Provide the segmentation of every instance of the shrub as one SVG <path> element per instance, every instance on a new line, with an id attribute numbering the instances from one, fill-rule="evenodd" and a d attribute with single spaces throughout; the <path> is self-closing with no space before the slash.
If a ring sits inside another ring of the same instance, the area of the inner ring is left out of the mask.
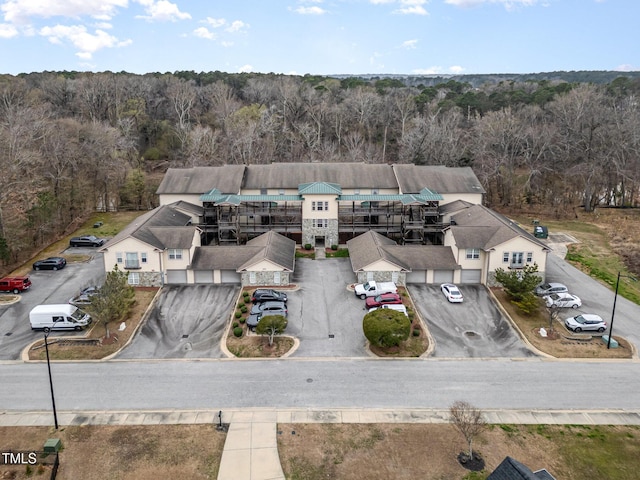
<path id="1" fill-rule="evenodd" d="M 235 328 L 239 326 L 239 323 L 237 322 L 233 322 L 232 327 Z"/>
<path id="2" fill-rule="evenodd" d="M 338 245 L 333 244 L 330 248 L 335 251 L 338 250 Z"/>
<path id="3" fill-rule="evenodd" d="M 239 326 L 233 329 L 233 333 L 235 337 L 241 337 L 243 333 L 243 329 Z"/>
<path id="4" fill-rule="evenodd" d="M 240 302 L 238 305 L 238 309 L 239 307 L 240 309 L 244 307 L 245 307 L 245 303 Z"/>
<path id="5" fill-rule="evenodd" d="M 238 319 L 242 316 L 242 313 L 240 311 L 236 311 L 235 314 L 235 318 Z"/>
<path id="6" fill-rule="evenodd" d="M 246 320 L 245 318 L 240 318 L 239 320 L 240 324 L 245 324 Z"/>
<path id="7" fill-rule="evenodd" d="M 420 336 L 420 329 L 414 328 L 412 333 L 414 337 L 416 337 Z"/>
<path id="8" fill-rule="evenodd" d="M 307 250 L 311 250 L 312 247 L 311 244 L 307 243 L 304 245 L 304 249 Z"/>
<path id="9" fill-rule="evenodd" d="M 364 335 L 372 345 L 385 348 L 396 346 L 408 339 L 411 329 L 411 321 L 401 312 L 389 309 L 378 309 L 365 315 L 363 319 L 363 327 Z"/>
<path id="10" fill-rule="evenodd" d="M 240 309 L 240 310 L 242 313 L 246 313 L 248 310 L 248 308 L 247 307 L 243 305 Z"/>
<path id="11" fill-rule="evenodd" d="M 408 317 L 410 321 L 413 321 L 415 317 L 415 313 L 413 311 L 409 311 L 408 313 Z"/>

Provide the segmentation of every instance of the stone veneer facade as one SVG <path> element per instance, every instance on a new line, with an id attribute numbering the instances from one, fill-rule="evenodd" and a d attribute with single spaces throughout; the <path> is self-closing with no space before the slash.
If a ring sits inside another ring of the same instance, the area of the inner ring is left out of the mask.
<path id="1" fill-rule="evenodd" d="M 280 273 L 280 282 L 276 283 L 274 280 L 274 273 L 277 272 L 269 271 L 263 271 L 259 272 L 255 272 L 256 280 L 253 284 L 250 281 L 250 272 L 242 272 L 241 277 L 241 282 L 243 286 L 274 286 L 276 285 L 285 286 L 290 284 L 290 279 L 291 273 L 282 271 L 278 273 Z"/>
<path id="2" fill-rule="evenodd" d="M 302 245 L 309 244 L 315 247 L 316 237 L 325 237 L 325 247 L 329 248 L 333 245 L 338 245 L 339 238 L 338 233 L 338 219 L 328 219 L 327 228 L 323 228 L 313 227 L 313 219 L 304 219 L 302 222 Z"/>
<path id="3" fill-rule="evenodd" d="M 162 277 L 160 272 L 149 272 L 139 271 L 139 283 L 131 286 L 140 287 L 163 287 Z"/>
<path id="4" fill-rule="evenodd" d="M 394 281 L 392 275 L 393 272 L 389 271 L 388 272 L 382 271 L 376 271 L 372 272 L 357 272 L 357 283 L 365 283 L 370 280 L 373 280 L 377 282 L 390 282 Z M 406 272 L 397 272 L 398 274 L 397 285 L 405 285 L 406 281 Z M 373 274 L 373 278 L 368 277 L 371 274 Z"/>

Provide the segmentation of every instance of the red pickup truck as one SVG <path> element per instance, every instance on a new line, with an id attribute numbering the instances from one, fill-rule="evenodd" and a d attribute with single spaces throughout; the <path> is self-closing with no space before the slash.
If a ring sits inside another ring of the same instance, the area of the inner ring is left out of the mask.
<path id="1" fill-rule="evenodd" d="M 11 292 L 15 294 L 28 290 L 31 286 L 31 282 L 29 278 L 25 276 L 20 276 L 16 277 L 7 277 L 0 279 L 0 292 Z"/>

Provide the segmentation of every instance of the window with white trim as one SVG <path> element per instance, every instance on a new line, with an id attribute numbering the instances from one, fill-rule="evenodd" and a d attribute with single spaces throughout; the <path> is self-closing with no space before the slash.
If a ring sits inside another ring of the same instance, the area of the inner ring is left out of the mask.
<path id="1" fill-rule="evenodd" d="M 180 260 L 182 259 L 183 251 L 182 249 L 168 249 L 168 258 L 171 260 Z"/>
<path id="2" fill-rule="evenodd" d="M 328 219 L 312 219 L 312 226 L 315 228 L 327 228 L 328 226 Z"/>
<path id="3" fill-rule="evenodd" d="M 249 273 L 249 280 L 250 284 L 256 284 L 257 281 L 256 272 L 252 271 L 250 272 Z"/>
<path id="4" fill-rule="evenodd" d="M 532 263 L 533 261 L 533 252 L 527 252 L 526 257 L 526 263 Z"/>
<path id="5" fill-rule="evenodd" d="M 123 253 L 121 252 L 116 252 L 116 262 L 119 263 L 123 263 Z"/>
<path id="6" fill-rule="evenodd" d="M 285 195 L 285 190 L 283 189 L 279 189 L 278 193 L 280 194 L 278 195 Z"/>
<path id="7" fill-rule="evenodd" d="M 139 285 L 140 281 L 140 277 L 139 272 L 129 272 L 128 277 L 128 284 L 131 285 Z"/>
<path id="8" fill-rule="evenodd" d="M 480 250 L 477 248 L 469 248 L 467 249 L 466 250 L 466 259 L 479 259 L 480 255 Z"/>
<path id="9" fill-rule="evenodd" d="M 147 263 L 147 254 L 146 252 L 142 252 L 140 253 L 141 257 L 141 263 Z"/>
<path id="10" fill-rule="evenodd" d="M 314 201 L 312 201 L 312 211 L 316 211 L 316 202 Z"/>
<path id="11" fill-rule="evenodd" d="M 324 202 L 320 201 L 318 202 L 317 203 L 317 210 L 319 211 L 323 211 L 323 203 Z"/>
<path id="12" fill-rule="evenodd" d="M 503 252 L 503 263 L 508 263 L 509 261 L 510 256 L 509 252 Z"/>
<path id="13" fill-rule="evenodd" d="M 330 202 L 326 201 L 324 203 L 324 210 L 327 211 L 329 210 L 329 203 Z"/>
<path id="14" fill-rule="evenodd" d="M 274 284 L 279 285 L 281 282 L 281 272 L 277 271 L 273 272 L 273 278 Z"/>

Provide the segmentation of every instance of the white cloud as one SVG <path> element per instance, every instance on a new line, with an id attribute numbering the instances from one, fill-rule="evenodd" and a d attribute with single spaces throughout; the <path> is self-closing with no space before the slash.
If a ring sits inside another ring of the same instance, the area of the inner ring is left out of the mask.
<path id="1" fill-rule="evenodd" d="M 630 64 L 622 64 L 614 68 L 614 71 L 628 72 L 640 70 L 640 68 L 634 66 Z M 0 36 L 2 36 L 1 33 Z"/>
<path id="2" fill-rule="evenodd" d="M 18 35 L 18 31 L 13 25 L 9 24 L 0 24 L 0 38 L 11 38 Z"/>
<path id="3" fill-rule="evenodd" d="M 211 17 L 207 17 L 203 22 L 208 24 L 214 28 L 219 28 L 225 25 L 227 21 L 223 18 L 217 19 Z"/>
<path id="4" fill-rule="evenodd" d="M 241 29 L 249 28 L 250 25 L 243 22 L 239 20 L 234 20 L 231 24 L 226 30 L 228 32 L 234 33 L 243 30 Z"/>
<path id="5" fill-rule="evenodd" d="M 251 65 L 247 64 L 239 68 L 238 71 L 240 73 L 248 73 L 252 71 L 253 71 L 253 67 Z"/>
<path id="6" fill-rule="evenodd" d="M 296 13 L 303 15 L 323 15 L 323 14 L 327 13 L 327 11 L 317 6 L 311 6 L 309 7 L 302 6 L 295 8 L 293 11 Z"/>
<path id="7" fill-rule="evenodd" d="M 432 75 L 439 74 L 443 71 L 442 67 L 438 66 L 434 66 L 426 69 L 416 69 L 412 70 L 412 73 L 419 75 Z"/>
<path id="8" fill-rule="evenodd" d="M 140 18 L 149 21 L 170 21 L 174 22 L 177 20 L 191 19 L 191 15 L 185 12 L 181 12 L 176 4 L 172 3 L 167 0 L 136 0 L 145 7 L 146 15 L 137 16 L 136 18 Z"/>
<path id="9" fill-rule="evenodd" d="M 193 33 L 196 37 L 205 38 L 203 39 L 213 40 L 217 37 L 215 33 L 210 31 L 205 27 L 199 27 L 193 31 Z"/>
<path id="10" fill-rule="evenodd" d="M 97 29 L 103 29 L 101 30 L 112 29 L 113 27 L 113 25 L 111 23 L 105 22 L 101 22 L 94 24 L 94 26 Z"/>
<path id="11" fill-rule="evenodd" d="M 508 11 L 518 6 L 532 6 L 540 2 L 537 0 L 445 0 L 445 3 L 456 6 L 456 7 L 467 8 L 478 6 L 486 3 L 495 4 L 502 4 Z"/>
<path id="12" fill-rule="evenodd" d="M 465 68 L 461 66 L 450 66 L 449 69 L 450 72 L 456 74 L 463 74 L 461 73 L 465 71 Z"/>
<path id="13" fill-rule="evenodd" d="M 417 39 L 411 39 L 413 40 L 408 40 L 403 42 L 401 46 L 402 48 L 409 49 L 415 49 L 417 45 L 418 41 Z"/>
<path id="14" fill-rule="evenodd" d="M 400 0 L 401 7 L 392 13 L 403 14 L 428 15 L 427 10 L 422 6 L 427 3 L 427 0 Z"/>
<path id="15" fill-rule="evenodd" d="M 57 25 L 53 27 L 44 27 L 40 30 L 39 34 L 47 38 L 51 43 L 58 44 L 62 44 L 66 39 L 78 49 L 77 56 L 85 60 L 91 59 L 93 54 L 99 50 L 105 48 L 122 47 L 130 44 L 132 40 L 120 41 L 115 37 L 110 35 L 102 30 L 97 30 L 93 33 L 89 33 L 84 25 L 71 26 Z"/>
<path id="16" fill-rule="evenodd" d="M 111 19 L 115 14 L 118 8 L 126 8 L 128 5 L 128 0 L 34 0 L 29 1 L 21 0 L 7 0 L 0 8 L 3 13 L 5 21 L 12 23 L 23 24 L 29 23 L 32 17 L 48 18 L 58 16 L 74 18 L 79 18 L 83 16 L 90 16 L 98 19 L 107 20 Z"/>

